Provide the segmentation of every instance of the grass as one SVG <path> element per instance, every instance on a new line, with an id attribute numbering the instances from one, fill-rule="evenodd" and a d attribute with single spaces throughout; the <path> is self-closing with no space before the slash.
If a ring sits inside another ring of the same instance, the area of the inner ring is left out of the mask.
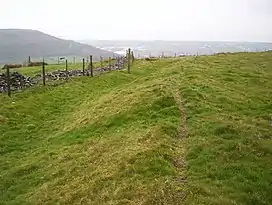
<path id="1" fill-rule="evenodd" d="M 247 53 L 179 59 L 164 59 L 150 62 L 146 61 L 135 61 L 131 76 L 124 71 L 113 72 L 92 78 L 88 77 L 75 78 L 61 85 L 44 87 L 38 86 L 16 94 L 10 98 L 1 94 L 0 121 L 0 204 L 218 204 L 267 204 L 271 203 L 272 165 L 271 159 L 272 149 L 271 142 L 272 54 L 268 53 Z M 181 132 L 186 132 L 187 137 L 181 138 Z"/>
<path id="2" fill-rule="evenodd" d="M 190 130 L 190 136 L 187 140 L 189 147 L 187 158 L 188 164 L 189 187 L 191 191 L 187 200 L 191 204 L 270 204 L 272 200 L 270 192 L 271 192 L 272 175 L 271 160 L 272 148 L 271 139 L 272 95 L 271 91 L 272 85 L 272 68 L 271 51 L 270 53 L 250 54 L 249 53 L 215 57 L 213 56 L 200 58 L 198 64 L 193 68 L 185 67 L 182 88 L 183 95 L 186 99 L 186 106 L 188 118 L 188 126 Z"/>

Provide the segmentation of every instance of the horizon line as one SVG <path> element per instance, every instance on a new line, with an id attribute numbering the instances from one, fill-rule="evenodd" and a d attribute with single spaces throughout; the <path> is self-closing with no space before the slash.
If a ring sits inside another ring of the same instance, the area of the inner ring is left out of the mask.
<path id="1" fill-rule="evenodd" d="M 61 35 L 54 35 L 47 32 L 36 29 L 26 28 L 0 28 L 0 30 L 28 30 L 40 32 L 51 36 L 65 40 L 71 40 L 79 42 L 82 41 L 135 41 L 154 42 L 158 41 L 171 42 L 219 42 L 238 43 L 236 42 L 243 43 L 272 43 L 272 39 L 271 41 L 267 40 L 244 40 L 191 40 L 174 40 L 166 39 L 168 40 L 159 39 L 155 39 L 149 40 L 145 39 L 141 40 L 137 39 L 93 39 L 81 38 L 83 39 L 75 38 L 68 38 Z"/>

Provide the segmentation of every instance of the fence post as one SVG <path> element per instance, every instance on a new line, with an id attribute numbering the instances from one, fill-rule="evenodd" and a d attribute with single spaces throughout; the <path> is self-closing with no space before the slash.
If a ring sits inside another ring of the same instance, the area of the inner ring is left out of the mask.
<path id="1" fill-rule="evenodd" d="M 127 59 L 128 57 L 127 61 L 128 59 L 128 73 L 131 73 L 130 69 L 131 71 L 131 61 L 130 63 L 131 59 L 131 50 L 129 47 L 128 52 Z"/>
<path id="2" fill-rule="evenodd" d="M 132 51 L 131 53 L 132 63 L 134 63 L 135 57 L 134 56 L 134 52 Z"/>
<path id="3" fill-rule="evenodd" d="M 58 66 L 60 63 L 60 57 L 58 57 Z"/>
<path id="4" fill-rule="evenodd" d="M 10 78 L 10 69 L 6 64 L 5 68 L 6 67 L 7 82 L 7 88 L 8 96 L 11 97 L 11 87 L 10 83 L 11 85 Z"/>
<path id="5" fill-rule="evenodd" d="M 85 59 L 83 57 L 83 76 L 85 76 Z"/>
<path id="6" fill-rule="evenodd" d="M 93 77 L 93 64 L 92 55 L 90 55 L 90 59 L 91 73 L 91 77 Z"/>
<path id="7" fill-rule="evenodd" d="M 175 52 L 175 54 L 175 59 L 177 56 Z"/>
<path id="8" fill-rule="evenodd" d="M 111 57 L 109 57 L 109 69 L 111 72 Z"/>
<path id="9" fill-rule="evenodd" d="M 20 88 L 23 89 L 23 80 L 21 75 L 20 78 Z"/>
<path id="10" fill-rule="evenodd" d="M 117 56 L 116 59 L 117 70 L 119 70 L 119 56 Z"/>
<path id="11" fill-rule="evenodd" d="M 101 55 L 100 58 L 101 70 L 103 67 L 103 57 Z"/>
<path id="12" fill-rule="evenodd" d="M 45 85 L 45 64 L 44 59 L 43 57 L 42 69 L 43 83 L 44 87 Z"/>
<path id="13" fill-rule="evenodd" d="M 73 61 L 73 63 L 76 64 L 76 58 L 74 56 Z"/>
<path id="14" fill-rule="evenodd" d="M 65 67 L 66 69 L 65 68 L 66 76 L 66 81 L 68 81 L 68 60 L 66 59 L 65 63 Z"/>

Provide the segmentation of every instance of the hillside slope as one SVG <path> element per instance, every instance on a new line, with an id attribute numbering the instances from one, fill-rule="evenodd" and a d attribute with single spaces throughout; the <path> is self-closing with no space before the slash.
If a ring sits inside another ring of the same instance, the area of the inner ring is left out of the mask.
<path id="1" fill-rule="evenodd" d="M 93 78 L 87 77 L 77 78 L 59 86 L 38 87 L 15 94 L 11 99 L 1 94 L 0 121 L 0 204 L 151 204 L 268 204 L 272 201 L 271 194 L 272 172 L 271 119 L 272 62 L 271 53 L 244 53 L 231 55 L 203 56 L 198 58 L 166 59 L 151 61 L 137 61 L 133 66 L 131 76 L 124 71 L 114 72 Z"/>
<path id="2" fill-rule="evenodd" d="M 60 39 L 35 30 L 13 29 L 0 29 L 0 64 L 7 63 L 18 62 L 20 63 L 28 59 L 28 55 L 34 58 L 46 57 L 65 56 L 85 56 L 93 55 L 97 60 L 101 56 L 110 57 L 113 53 L 99 49 L 89 45 L 83 44 L 73 41 Z"/>

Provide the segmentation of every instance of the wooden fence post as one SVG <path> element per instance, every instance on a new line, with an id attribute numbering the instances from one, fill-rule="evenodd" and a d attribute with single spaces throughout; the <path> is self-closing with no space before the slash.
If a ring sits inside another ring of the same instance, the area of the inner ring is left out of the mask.
<path id="1" fill-rule="evenodd" d="M 43 84 L 45 87 L 45 64 L 44 59 L 43 57 L 42 70 Z"/>
<path id="2" fill-rule="evenodd" d="M 109 69 L 111 72 L 111 57 L 109 57 Z"/>
<path id="3" fill-rule="evenodd" d="M 58 66 L 60 63 L 60 57 L 58 57 Z"/>
<path id="4" fill-rule="evenodd" d="M 66 59 L 65 63 L 65 67 L 66 69 L 65 68 L 66 76 L 66 81 L 68 81 L 68 60 Z"/>
<path id="5" fill-rule="evenodd" d="M 85 76 L 85 59 L 83 57 L 83 76 Z"/>
<path id="6" fill-rule="evenodd" d="M 117 56 L 116 59 L 117 70 L 119 70 L 119 56 Z"/>
<path id="7" fill-rule="evenodd" d="M 93 77 L 93 64 L 92 55 L 90 55 L 90 61 L 91 73 L 91 77 Z"/>
<path id="8" fill-rule="evenodd" d="M 6 71 L 7 79 L 7 88 L 8 96 L 11 97 L 11 89 L 10 74 L 10 69 L 7 65 L 6 67 Z"/>
<path id="9" fill-rule="evenodd" d="M 130 63 L 131 59 L 131 49 L 129 48 L 127 57 L 128 63 L 128 73 L 131 73 L 130 69 L 131 71 L 131 61 Z"/>
<path id="10" fill-rule="evenodd" d="M 132 51 L 131 53 L 132 63 L 134 63 L 135 57 L 134 56 L 134 52 Z"/>
<path id="11" fill-rule="evenodd" d="M 24 77 L 20 76 L 20 88 L 23 89 L 23 79 L 22 78 Z"/>
<path id="12" fill-rule="evenodd" d="M 76 64 L 76 58 L 74 56 L 73 61 L 73 63 Z"/>
<path id="13" fill-rule="evenodd" d="M 103 67 L 103 57 L 101 55 L 100 58 L 101 70 Z"/>

